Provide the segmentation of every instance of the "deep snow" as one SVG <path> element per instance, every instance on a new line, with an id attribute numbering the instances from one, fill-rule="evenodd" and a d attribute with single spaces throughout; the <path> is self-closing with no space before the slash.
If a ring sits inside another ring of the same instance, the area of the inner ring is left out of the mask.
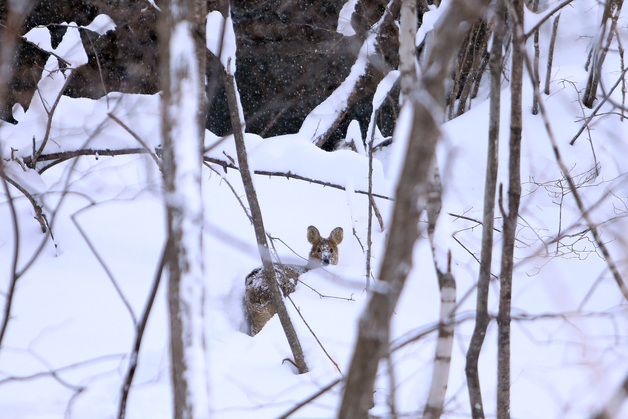
<path id="1" fill-rule="evenodd" d="M 9 173 L 39 195 L 53 219 L 54 243 L 42 235 L 29 203 L 12 188 L 20 224 L 20 268 L 27 262 L 42 240 L 46 240 L 41 256 L 19 281 L 11 321 L 0 355 L 0 418 L 114 418 L 134 332 L 129 312 L 73 222 L 79 223 L 109 268 L 136 316 L 143 310 L 164 240 L 165 224 L 160 175 L 150 157 L 145 156 L 83 157 L 54 166 L 41 176 L 9 162 Z M 513 316 L 566 313 L 565 317 L 513 321 L 512 334 L 512 417 L 582 418 L 603 404 L 628 371 L 627 306 L 590 239 L 565 238 L 556 258 L 556 244 L 546 244 L 556 235 L 559 216 L 564 230 L 574 233 L 584 228 L 570 194 L 565 196 L 560 213 L 560 175 L 540 118 L 530 114 L 531 89 L 528 83 L 524 93 L 523 196 L 513 295 Z M 288 308 L 303 346 L 311 372 L 300 376 L 283 359 L 291 354 L 276 316 L 254 339 L 243 333 L 242 296 L 245 276 L 259 264 L 252 227 L 229 185 L 244 199 L 238 172 L 213 165 L 220 174 L 204 169 L 205 241 L 204 265 L 209 294 L 206 310 L 212 413 L 219 418 L 275 417 L 340 376 L 289 302 Z M 283 177 L 254 177 L 268 233 L 284 242 L 274 241 L 282 263 L 303 263 L 309 252 L 305 228 L 312 223 L 326 236 L 337 225 L 346 229 L 338 265 L 305 273 L 292 299 L 342 372 L 346 374 L 358 317 L 368 296 L 364 289 L 364 255 L 351 227 L 365 244 L 368 202 L 363 195 Z M 480 227 L 455 215 L 481 219 L 488 107 L 483 90 L 469 112 L 445 124 L 438 155 L 445 192 L 443 210 L 437 229 L 437 243 L 441 251 L 452 250 L 461 313 L 468 313 L 474 306 L 478 264 L 469 251 L 479 257 Z M 158 96 L 110 94 L 99 101 L 62 97 L 54 117 L 47 153 L 86 147 L 116 149 L 140 145 L 106 114 L 116 114 L 152 148 L 160 144 Z M 586 82 L 585 61 L 590 37 L 597 31 L 599 7 L 588 0 L 563 9 L 552 78 L 552 94 L 544 99 L 564 157 L 575 174 L 591 171 L 594 160 L 586 131 L 571 148 L 568 143 L 581 124 L 582 111 L 572 82 L 581 90 Z M 596 222 L 604 222 L 602 233 L 627 278 L 626 208 L 628 193 L 626 178 L 627 122 L 612 114 L 597 118 L 590 128 L 600 174 L 580 189 L 588 206 L 606 197 L 591 213 Z M 246 139 L 252 169 L 294 173 L 359 190 L 367 189 L 368 158 L 349 151 L 323 152 L 299 134 L 264 139 L 248 133 Z M 163 283 L 147 329 L 128 409 L 128 418 L 167 418 L 171 416 L 166 302 Z M 414 266 L 393 320 L 393 340 L 437 322 L 439 295 L 429 247 L 421 240 L 415 247 Z M 434 355 L 435 333 L 394 354 L 397 408 L 416 418 L 424 407 Z M 5 158 L 13 147 L 21 157 L 30 156 L 33 136 L 42 141 L 47 115 L 37 94 L 27 112 L 17 112 L 18 126 L 0 125 L 0 150 Z M 469 416 L 464 369 L 464 355 L 473 324 L 467 321 L 457 327 L 446 407 L 447 417 Z M 480 362 L 485 410 L 495 411 L 495 325 L 491 323 Z M 14 243 L 7 199 L 3 194 L 0 203 L 0 288 L 7 289 Z M 398 161 L 386 152 L 376 155 L 374 192 L 392 196 Z M 339 386 L 299 411 L 294 417 L 331 417 L 336 412 Z M 46 103 L 52 103 L 64 81 L 51 59 L 40 85 Z M 500 180 L 506 179 L 509 91 L 504 83 L 500 156 Z M 236 156 L 232 138 L 220 139 L 206 131 L 206 146 L 217 144 L 208 155 L 224 160 Z M 388 377 L 383 366 L 377 381 L 374 414 L 387 416 Z M 84 53 L 71 29 L 57 51 L 79 63 Z M 614 82 L 620 69 L 617 54 L 611 53 L 604 65 L 606 81 Z M 374 227 L 374 265 L 384 245 L 385 232 Z M 541 28 L 542 64 L 545 60 L 551 22 Z M 392 202 L 376 199 L 386 221 Z M 497 286 L 492 285 L 490 310 L 496 311 Z M 628 45 L 625 16 L 620 22 L 624 45 Z M 57 374 L 15 379 L 58 369 Z M 495 250 L 499 252 L 502 236 L 496 234 Z M 495 257 L 494 273 L 499 273 L 499 257 Z M 619 89 L 613 97 L 621 101 Z"/>

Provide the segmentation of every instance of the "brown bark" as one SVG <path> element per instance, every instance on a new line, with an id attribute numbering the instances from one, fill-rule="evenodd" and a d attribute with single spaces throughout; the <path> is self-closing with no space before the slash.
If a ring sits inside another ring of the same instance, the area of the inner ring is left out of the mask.
<path id="1" fill-rule="evenodd" d="M 544 125 L 552 146 L 552 150 L 556 161 L 564 178 L 567 182 L 569 189 L 580 212 L 587 225 L 590 232 L 616 282 L 618 287 L 624 298 L 628 300 L 628 287 L 621 274 L 618 267 L 610 253 L 605 241 L 603 241 L 599 231 L 598 226 L 592 219 L 590 215 L 590 209 L 586 208 L 576 184 L 571 176 L 570 171 L 563 160 L 547 114 L 543 103 L 540 99 L 540 92 L 535 84 L 534 94 L 539 98 L 539 104 L 540 112 L 543 118 Z M 603 101 L 607 100 L 613 89 L 617 87 L 625 73 L 625 68 L 611 91 L 596 108 L 598 111 Z M 532 65 L 526 54 L 523 55 L 527 71 L 532 72 Z M 519 33 L 523 33 L 522 25 L 518 23 L 517 30 Z M 571 146 L 577 138 L 575 136 L 570 143 Z M 505 3 L 511 8 L 511 4 Z M 597 113 L 594 110 L 593 114 Z"/>
<path id="2" fill-rule="evenodd" d="M 474 87 L 481 78 L 483 69 L 482 60 L 486 50 L 489 33 L 488 27 L 483 19 L 473 26 L 469 33 L 465 47 L 463 48 L 464 54 L 461 51 L 454 91 L 452 93 L 450 112 L 450 118 L 453 117 L 453 111 L 455 102 L 455 98 L 458 98 L 458 107 L 455 115 L 462 115 L 467 108 L 467 102 L 471 94 Z"/>
<path id="3" fill-rule="evenodd" d="M 204 40 L 194 34 L 204 22 L 196 20 L 197 0 L 172 0 L 162 8 L 160 27 L 161 45 L 162 120 L 163 170 L 169 246 L 165 254 L 168 277 L 168 302 L 170 326 L 171 375 L 173 396 L 173 416 L 177 419 L 197 419 L 209 416 L 208 382 L 205 360 L 205 343 L 203 329 L 204 282 L 202 260 L 195 258 L 202 247 L 202 231 L 203 215 L 201 191 L 201 175 L 204 128 L 198 115 L 204 114 L 204 89 L 198 85 L 204 84 L 205 70 L 197 56 L 199 51 L 204 50 Z M 183 52 L 191 42 L 196 53 L 187 55 L 176 50 L 170 42 L 175 31 Z M 179 164 L 179 160 L 192 155 L 198 156 L 195 166 Z M 197 114 L 193 116 L 182 112 L 191 100 L 197 107 Z M 192 90 L 198 96 L 190 95 L 188 89 Z"/>
<path id="4" fill-rule="evenodd" d="M 238 111 L 236 88 L 234 76 L 225 71 L 225 85 L 230 112 L 230 116 L 234 134 L 239 168 L 253 220 L 254 228 L 263 268 L 266 274 L 266 280 L 272 295 L 272 300 L 294 357 L 295 365 L 300 373 L 307 373 L 308 369 L 299 340 L 283 301 L 277 281 L 273 264 L 266 236 L 261 210 L 254 187 L 248 162 L 243 133 L 241 127 L 241 116 Z"/>
<path id="5" fill-rule="evenodd" d="M 12 232 L 14 240 L 13 247 L 13 254 L 11 260 L 11 271 L 8 289 L 5 294 L 5 303 L 3 312 L 2 323 L 0 323 L 0 350 L 2 347 L 2 343 L 8 327 L 11 316 L 12 308 L 17 282 L 20 276 L 17 271 L 17 266 L 19 257 L 20 243 L 20 232 L 18 219 L 14 201 L 9 189 L 9 184 L 5 172 L 5 163 L 2 156 L 0 156 L 0 182 L 7 197 L 12 226 Z"/>
<path id="6" fill-rule="evenodd" d="M 583 104 L 589 108 L 592 108 L 597 94 L 597 88 L 599 84 L 601 75 L 601 70 L 612 39 L 619 15 L 623 4 L 623 0 L 607 0 L 602 20 L 598 41 L 592 52 L 592 61 L 586 88 L 583 97 Z M 605 34 L 607 38 L 604 44 Z"/>
<path id="7" fill-rule="evenodd" d="M 534 78 L 533 83 L 540 87 L 540 79 L 539 64 L 540 58 L 539 35 L 539 28 L 534 33 L 533 39 L 534 49 L 534 59 L 533 66 L 534 70 L 533 74 Z M 533 99 L 532 114 L 537 115 L 539 106 L 537 97 L 535 95 Z M 539 7 L 539 0 L 532 0 L 532 11 L 536 13 Z"/>
<path id="8" fill-rule="evenodd" d="M 34 4 L 33 0 L 23 0 L 19 2 L 8 2 L 5 6 L 7 10 L 6 20 L 2 22 L 0 34 L 0 111 L 4 108 L 5 101 L 7 100 L 9 84 L 11 82 L 13 74 L 13 63 L 14 55 L 18 38 L 21 36 L 22 24 L 29 14 Z"/>
<path id="9" fill-rule="evenodd" d="M 488 306 L 488 297 L 493 251 L 493 237 L 495 198 L 498 168 L 498 157 L 500 122 L 501 85 L 504 27 L 504 9 L 502 3 L 498 2 L 495 18 L 495 23 L 489 64 L 491 73 L 490 109 L 487 158 L 485 179 L 482 242 L 477 290 L 476 309 L 476 323 L 466 356 L 466 364 L 465 368 L 472 418 L 484 418 L 484 412 L 478 370 L 479 357 L 489 323 Z"/>
<path id="10" fill-rule="evenodd" d="M 524 7 L 523 0 L 515 0 L 513 5 L 514 21 L 511 25 L 512 31 L 511 107 L 509 150 L 508 212 L 506 213 L 501 204 L 503 219 L 503 237 L 500 282 L 499 307 L 497 320 L 498 326 L 498 362 L 497 369 L 498 373 L 497 390 L 497 419 L 510 419 L 510 333 L 511 311 L 512 283 L 514 249 L 521 191 L 520 167 L 522 120 L 522 81 L 523 75 L 524 45 L 525 39 L 522 32 L 516 31 L 517 23 L 523 25 Z"/>
<path id="11" fill-rule="evenodd" d="M 373 386 L 379 361 L 388 350 L 390 319 L 412 266 L 413 246 L 419 234 L 418 222 L 420 211 L 425 201 L 428 188 L 430 168 L 443 117 L 445 80 L 451 67 L 451 62 L 465 35 L 460 26 L 479 18 L 490 1 L 486 0 L 468 1 L 454 0 L 443 14 L 440 23 L 434 30 L 434 44 L 429 53 L 421 80 L 421 86 L 416 86 L 409 98 L 406 111 L 412 112 L 412 123 L 403 166 L 397 187 L 391 226 L 378 278 L 387 284 L 387 292 L 374 293 L 370 296 L 366 310 L 359 320 L 358 335 L 338 414 L 338 418 L 367 418 L 372 399 Z"/>
<path id="12" fill-rule="evenodd" d="M 551 73 L 552 69 L 555 44 L 560 17 L 559 13 L 554 20 L 552 27 L 552 32 L 549 47 L 547 66 L 545 82 L 544 91 L 545 94 L 548 95 L 550 94 L 550 89 Z"/>

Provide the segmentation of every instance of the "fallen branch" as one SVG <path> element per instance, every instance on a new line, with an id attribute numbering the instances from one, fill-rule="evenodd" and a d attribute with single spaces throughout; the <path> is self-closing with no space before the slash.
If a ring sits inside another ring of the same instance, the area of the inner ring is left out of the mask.
<path id="1" fill-rule="evenodd" d="M 37 159 L 37 162 L 52 161 L 53 163 L 38 170 L 40 174 L 51 167 L 55 165 L 76 157 L 87 156 L 103 156 L 112 157 L 125 155 L 144 154 L 153 154 L 153 153 L 146 148 L 126 148 L 120 149 L 98 148 L 90 149 L 83 149 L 44 154 Z M 254 170 L 253 173 L 257 175 L 273 177 L 281 177 L 309 182 L 315 184 L 341 190 L 345 190 L 344 186 L 330 182 L 315 179 L 289 172 L 280 172 L 264 170 Z M 219 165 L 225 170 L 230 169 L 239 170 L 238 166 L 231 162 L 213 157 L 204 156 L 202 161 Z M 394 199 L 382 194 L 372 193 L 373 197 L 391 201 Z M 31 156 L 27 156 L 22 159 L 26 165 L 30 167 L 33 161 Z M 353 190 L 356 194 L 369 195 L 369 191 L 357 190 Z M 160 151 L 156 149 L 154 156 L 159 157 Z"/>

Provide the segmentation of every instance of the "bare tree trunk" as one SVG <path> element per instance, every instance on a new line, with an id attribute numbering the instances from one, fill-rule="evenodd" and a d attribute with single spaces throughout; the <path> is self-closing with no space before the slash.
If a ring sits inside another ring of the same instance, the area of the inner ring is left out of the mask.
<path id="1" fill-rule="evenodd" d="M 623 4 L 623 0 L 607 0 L 606 3 L 598 39 L 592 50 L 591 55 L 592 60 L 587 84 L 583 98 L 583 104 L 589 108 L 593 108 L 593 103 L 596 99 L 597 89 L 600 79 L 602 67 L 609 47 L 611 43 L 615 27 Z M 603 42 L 606 34 L 606 43 Z"/>
<path id="2" fill-rule="evenodd" d="M 503 208 L 500 192 L 500 205 L 503 217 L 503 238 L 500 281 L 499 307 L 497 320 L 498 326 L 498 352 L 497 413 L 498 419 L 510 419 L 510 331 L 512 283 L 514 248 L 520 199 L 521 195 L 520 164 L 522 121 L 522 86 L 524 51 L 525 38 L 522 33 L 516 31 L 516 23 L 523 25 L 524 7 L 523 0 L 515 0 L 513 6 L 516 17 L 511 21 L 512 35 L 511 104 L 509 154 L 508 213 Z"/>
<path id="3" fill-rule="evenodd" d="M 0 29 L 0 112 L 4 111 L 9 91 L 9 86 L 13 76 L 13 62 L 17 40 L 21 33 L 22 24 L 29 13 L 33 4 L 33 0 L 24 0 L 20 2 L 5 2 L 6 21 L 1 22 Z M 11 182 L 5 171 L 5 156 L 0 155 L 0 182 L 6 195 L 13 228 L 12 230 L 14 243 L 10 274 L 9 286 L 7 292 L 3 291 L 5 299 L 2 320 L 0 324 L 0 350 L 11 319 L 12 308 L 18 280 L 20 276 L 17 269 L 20 247 L 20 234 L 19 223 L 13 198 L 10 193 L 9 184 L 21 190 L 27 198 L 29 194 L 15 182 Z M 38 220 L 41 214 L 37 211 L 38 204 L 33 204 Z M 1 152 L 3 139 L 0 137 L 0 152 Z M 33 203 L 32 197 L 28 199 Z M 44 231 L 45 225 L 41 225 Z M 4 123 L 0 119 L 0 124 Z"/>
<path id="4" fill-rule="evenodd" d="M 540 58 L 539 35 L 539 29 L 535 29 L 533 37 L 534 53 L 534 62 L 533 66 L 534 70 L 534 83 L 538 86 L 540 86 L 540 81 L 539 62 Z M 535 95 L 533 98 L 532 114 L 537 116 L 539 108 L 538 100 Z M 532 0 L 532 11 L 536 13 L 538 12 L 539 4 L 539 0 Z"/>
<path id="5" fill-rule="evenodd" d="M 406 99 L 416 84 L 417 79 L 416 68 L 416 52 L 415 41 L 417 30 L 417 5 L 415 0 L 402 0 L 400 11 L 399 51 L 399 62 L 400 80 L 402 97 Z"/>
<path id="6" fill-rule="evenodd" d="M 489 30 L 485 21 L 481 20 L 473 26 L 469 32 L 468 41 L 460 60 L 459 65 L 459 70 L 455 81 L 456 87 L 451 99 L 450 116 L 450 120 L 453 115 L 453 112 L 456 96 L 459 100 L 456 115 L 462 115 L 467 108 L 467 101 L 472 92 L 474 87 L 481 79 L 483 70 L 482 61 L 486 48 L 489 35 Z"/>
<path id="7" fill-rule="evenodd" d="M 446 272 L 441 272 L 435 263 L 441 297 L 440 318 L 437 342 L 435 352 L 435 357 L 430 390 L 424 412 L 423 418 L 428 419 L 438 419 L 442 415 L 448 383 L 454 334 L 454 323 L 452 322 L 456 303 L 456 287 L 455 278 L 451 272 L 450 259 Z"/>
<path id="8" fill-rule="evenodd" d="M 165 187 L 165 200 L 170 246 L 166 256 L 168 277 L 168 300 L 170 320 L 171 366 L 174 407 L 174 417 L 178 419 L 193 419 L 209 417 L 209 390 L 205 349 L 204 320 L 205 286 L 202 246 L 203 214 L 203 202 L 201 192 L 202 147 L 204 128 L 200 123 L 205 94 L 202 85 L 204 78 L 204 70 L 199 64 L 198 56 L 200 39 L 193 34 L 203 22 L 195 21 L 195 0 L 172 0 L 163 10 L 160 26 L 162 51 L 161 79 L 163 92 L 162 99 L 163 172 Z"/>
<path id="9" fill-rule="evenodd" d="M 438 419 L 442 414 L 448 383 L 454 334 L 454 326 L 451 322 L 455 311 L 456 297 L 456 288 L 455 279 L 451 271 L 451 253 L 448 254 L 446 271 L 442 271 L 438 263 L 437 254 L 437 244 L 435 240 L 435 231 L 438 218 L 442 208 L 442 185 L 438 167 L 435 160 L 432 170 L 433 175 L 429 190 L 426 208 L 428 223 L 428 232 L 432 253 L 434 266 L 437 276 L 440 294 L 440 316 L 438 330 L 438 337 L 435 352 L 434 363 L 429 393 L 424 412 L 423 417 L 429 419 Z"/>
<path id="10" fill-rule="evenodd" d="M 552 32 L 549 47 L 547 66 L 545 82 L 544 91 L 545 94 L 548 95 L 550 94 L 550 85 L 552 68 L 554 51 L 559 21 L 560 19 L 560 14 L 558 14 L 554 20 L 552 27 Z"/>
<path id="11" fill-rule="evenodd" d="M 22 0 L 18 1 L 9 1 L 5 3 L 6 19 L 1 26 L 0 35 L 0 111 L 4 109 L 7 97 L 9 85 L 12 79 L 13 74 L 13 60 L 18 37 L 22 35 L 20 32 L 24 21 L 29 14 L 34 3 L 33 0 Z"/>
<path id="12" fill-rule="evenodd" d="M 609 419 L 618 418 L 622 410 L 622 407 L 625 403 L 628 396 L 628 375 L 626 375 L 624 379 L 620 385 L 611 396 L 604 407 L 597 413 L 591 419 Z"/>
<path id="13" fill-rule="evenodd" d="M 239 113 L 239 109 L 234 76 L 225 70 L 225 85 L 230 112 L 230 117 L 235 140 L 239 169 L 242 179 L 254 226 L 255 234 L 262 263 L 268 285 L 272 295 L 272 300 L 294 357 L 295 365 L 300 373 L 307 373 L 308 369 L 299 340 L 286 308 L 278 285 L 268 244 L 261 211 L 248 164 L 248 159 L 241 126 L 243 118 Z"/>
<path id="14" fill-rule="evenodd" d="M 388 348 L 390 319 L 412 266 L 412 257 L 414 244 L 419 234 L 418 224 L 420 212 L 426 199 L 431 165 L 443 118 L 444 106 L 444 84 L 451 67 L 451 62 L 465 35 L 464 25 L 480 17 L 488 4 L 489 0 L 453 0 L 443 14 L 434 30 L 434 44 L 428 54 L 420 86 L 415 86 L 401 112 L 411 112 L 411 124 L 402 135 L 407 138 L 407 149 L 395 196 L 395 202 L 389 234 L 379 275 L 379 279 L 387 284 L 386 292 L 372 293 L 365 311 L 359 320 L 358 335 L 338 414 L 338 418 L 367 418 L 372 399 L 373 386 L 379 362 Z M 405 143 L 405 137 L 396 139 Z"/>
<path id="15" fill-rule="evenodd" d="M 484 412 L 478 370 L 479 357 L 489 323 L 488 308 L 488 297 L 493 251 L 493 237 L 495 198 L 498 169 L 498 150 L 499 146 L 502 63 L 503 59 L 504 15 L 505 11 L 502 3 L 498 2 L 495 14 L 495 21 L 490 58 L 491 84 L 489 125 L 487 159 L 485 181 L 483 220 L 481 257 L 477 288 L 476 311 L 476 323 L 467 353 L 465 369 L 469 394 L 469 399 L 473 418 L 484 418 Z"/>

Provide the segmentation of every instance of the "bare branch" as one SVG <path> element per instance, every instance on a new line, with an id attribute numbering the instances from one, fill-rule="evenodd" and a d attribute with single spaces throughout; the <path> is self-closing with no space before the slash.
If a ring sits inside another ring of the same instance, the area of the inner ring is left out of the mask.
<path id="1" fill-rule="evenodd" d="M 454 1 L 448 4 L 434 29 L 433 44 L 425 63 L 421 79 L 421 85 L 417 85 L 405 105 L 412 118 L 406 134 L 408 138 L 407 147 L 404 151 L 405 160 L 400 173 L 390 229 L 379 277 L 386 281 L 388 292 L 371 294 L 365 310 L 359 322 L 357 338 L 338 417 L 343 418 L 366 417 L 372 400 L 372 391 L 379 361 L 388 347 L 390 319 L 404 286 L 407 275 L 412 266 L 413 246 L 419 234 L 418 220 L 425 201 L 435 148 L 440 135 L 440 124 L 444 115 L 444 85 L 452 60 L 464 37 L 467 25 L 479 17 L 488 5 L 488 1 Z"/>
<path id="2" fill-rule="evenodd" d="M 476 310 L 477 316 L 473 333 L 466 356 L 466 363 L 465 368 L 471 411 L 473 419 L 484 418 L 484 410 L 478 371 L 479 358 L 488 326 L 488 293 L 491 276 L 491 268 L 493 253 L 493 239 L 495 198 L 498 168 L 498 159 L 501 101 L 501 85 L 503 46 L 505 32 L 504 17 L 504 9 L 502 3 L 498 0 L 495 13 L 495 23 L 489 64 L 491 74 L 490 107 L 488 141 L 486 171 L 485 175 L 482 241 L 480 267 L 477 284 Z"/>
<path id="3" fill-rule="evenodd" d="M 159 169 L 161 170 L 161 162 L 158 157 L 156 153 L 152 150 L 150 148 L 145 141 L 142 140 L 140 136 L 127 125 L 117 117 L 110 111 L 107 115 L 115 122 L 119 125 L 135 139 L 143 148 L 150 156 L 154 161 Z"/>
<path id="4" fill-rule="evenodd" d="M 299 340 L 283 301 L 280 290 L 275 277 L 275 271 L 266 238 L 262 215 L 249 168 L 244 136 L 241 127 L 242 118 L 239 112 L 235 80 L 233 76 L 225 68 L 224 75 L 225 85 L 230 112 L 230 117 L 235 139 L 239 168 L 254 224 L 254 228 L 259 250 L 268 285 L 272 296 L 272 300 L 294 357 L 295 364 L 300 373 L 306 373 L 308 369 Z"/>
<path id="5" fill-rule="evenodd" d="M 0 349 L 11 318 L 11 313 L 17 282 L 19 278 L 17 267 L 19 257 L 20 243 L 20 236 L 19 223 L 17 218 L 17 214 L 14 201 L 9 189 L 8 183 L 5 174 L 5 169 L 4 160 L 0 157 L 0 179 L 2 179 L 3 188 L 8 199 L 10 213 L 12 222 L 14 241 L 13 246 L 13 255 L 11 265 L 9 284 L 9 288 L 6 294 L 5 300 L 5 304 L 2 322 L 0 326 Z"/>
<path id="6" fill-rule="evenodd" d="M 113 274 L 87 234 L 83 229 L 77 219 L 78 215 L 82 212 L 92 207 L 90 204 L 89 206 L 85 207 L 71 215 L 71 218 L 73 223 L 88 246 L 88 247 L 99 263 L 105 272 L 109 280 L 112 284 L 116 292 L 128 311 L 132 320 L 134 326 L 137 327 L 137 318 L 128 300 L 124 294 Z"/>
<path id="7" fill-rule="evenodd" d="M 126 417 L 126 410 L 127 402 L 139 360 L 139 355 L 144 334 L 153 305 L 160 285 L 163 272 L 165 265 L 165 260 L 169 245 L 167 242 L 162 251 L 148 299 L 139 322 L 136 327 L 136 333 L 132 351 L 130 357 L 129 365 L 121 390 L 121 394 L 118 409 L 117 419 L 123 419 Z"/>
<path id="8" fill-rule="evenodd" d="M 620 75 L 610 90 L 598 104 L 588 117 L 585 120 L 585 122 L 580 128 L 569 143 L 570 145 L 574 144 L 580 135 L 589 125 L 593 119 L 597 114 L 603 105 L 609 100 L 611 95 L 623 80 L 625 76 L 628 71 L 628 68 L 625 68 Z"/>
<path id="9" fill-rule="evenodd" d="M 545 13 L 544 17 L 537 22 L 524 36 L 526 40 L 536 31 L 552 16 L 566 6 L 573 2 L 575 0 L 565 0 L 550 11 Z"/>
<path id="10" fill-rule="evenodd" d="M 544 89 L 544 93 L 549 96 L 550 93 L 550 85 L 552 68 L 554 52 L 555 44 L 558 28 L 560 17 L 560 13 L 554 20 L 552 27 L 552 31 L 549 46 L 547 65 L 545 82 Z"/>
<path id="11" fill-rule="evenodd" d="M 569 170 L 562 158 L 561 154 L 542 100 L 539 99 L 540 109 L 546 131 L 550 140 L 555 160 L 568 184 L 578 208 L 603 256 L 623 297 L 628 300 L 628 288 L 617 267 L 606 245 L 600 235 L 597 226 L 592 220 L 589 212 L 586 208 L 575 183 L 569 172 Z M 531 65 L 530 60 L 527 54 L 523 54 L 524 62 L 528 71 L 531 72 Z M 519 32 L 522 32 L 520 21 L 515 21 L 516 27 Z M 536 86 L 533 91 L 536 96 L 540 97 L 540 93 Z"/>

